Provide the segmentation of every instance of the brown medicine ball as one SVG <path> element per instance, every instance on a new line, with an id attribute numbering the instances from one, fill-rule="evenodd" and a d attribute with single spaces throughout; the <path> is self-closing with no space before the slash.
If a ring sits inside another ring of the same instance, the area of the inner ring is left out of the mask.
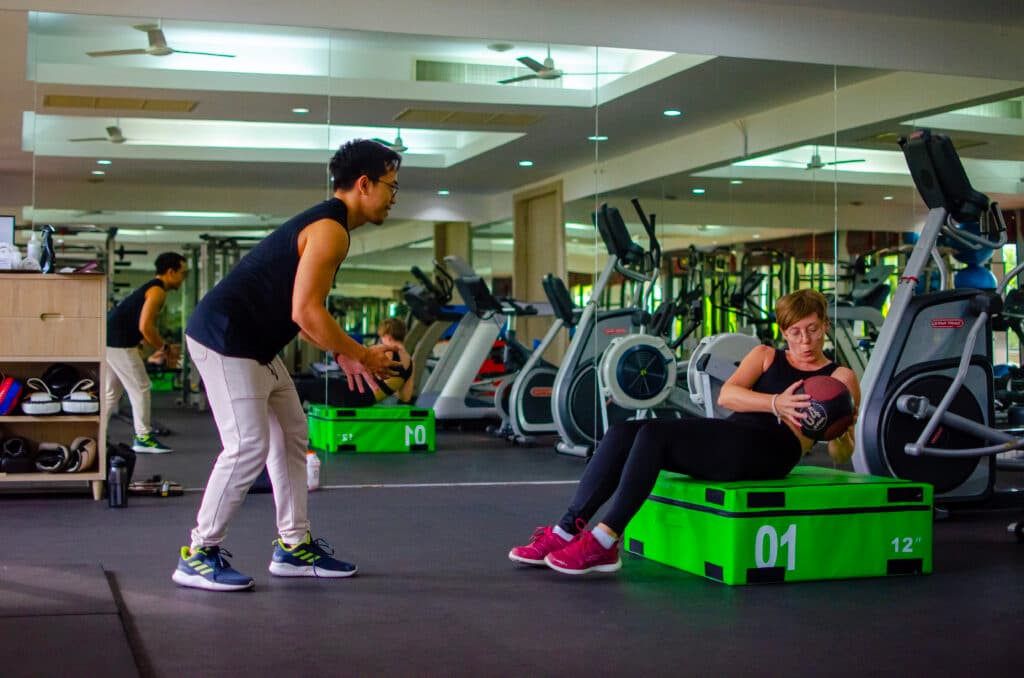
<path id="1" fill-rule="evenodd" d="M 815 441 L 830 440 L 840 437 L 853 423 L 854 406 L 853 397 L 846 385 L 839 380 L 829 376 L 815 376 L 807 378 L 804 382 L 794 393 L 811 395 L 807 408 L 802 410 L 804 417 L 801 427 L 802 434 Z"/>

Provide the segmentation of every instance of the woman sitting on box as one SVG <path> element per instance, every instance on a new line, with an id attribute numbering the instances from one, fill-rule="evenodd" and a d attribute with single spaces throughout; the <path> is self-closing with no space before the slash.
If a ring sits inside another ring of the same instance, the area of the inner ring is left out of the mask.
<path id="1" fill-rule="evenodd" d="M 394 376 L 384 379 L 377 378 L 373 381 L 377 389 L 371 389 L 360 379 L 356 379 L 346 371 L 347 381 L 346 389 L 340 394 L 341 400 L 339 405 L 343 407 L 368 407 L 380 402 L 395 393 L 400 403 L 409 404 L 413 397 L 412 359 L 404 344 L 407 331 L 405 322 L 398 318 L 386 318 L 378 328 L 379 343 L 393 350 L 392 356 L 395 361 L 401 363 L 401 367 L 394 369 Z M 344 372 L 345 366 L 344 361 L 340 360 L 339 365 Z"/>
<path id="2" fill-rule="evenodd" d="M 725 481 L 784 478 L 815 443 L 801 433 L 802 410 L 808 406 L 810 395 L 794 393 L 807 377 L 825 374 L 843 382 L 854 398 L 854 413 L 861 397 L 856 376 L 849 368 L 838 366 L 824 355 L 823 348 L 828 327 L 826 298 L 817 291 L 804 289 L 779 298 L 776 305 L 776 319 L 789 347 L 785 350 L 761 345 L 750 351 L 721 389 L 718 403 L 735 412 L 725 419 L 693 418 L 628 421 L 609 428 L 584 471 L 570 506 L 557 525 L 537 528 L 529 545 L 514 547 L 508 557 L 517 562 L 548 567 L 567 574 L 617 571 L 621 566 L 617 544 L 619 535 L 647 499 L 662 469 L 682 473 L 699 479 Z M 828 442 L 828 453 L 836 463 L 847 463 L 853 452 L 853 424 L 842 435 Z M 614 498 L 602 522 L 590 531 L 582 529 L 609 498 Z"/>

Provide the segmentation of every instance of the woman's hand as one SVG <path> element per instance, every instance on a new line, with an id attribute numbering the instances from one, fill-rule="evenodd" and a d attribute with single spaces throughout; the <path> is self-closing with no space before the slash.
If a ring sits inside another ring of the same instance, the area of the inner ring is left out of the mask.
<path id="1" fill-rule="evenodd" d="M 803 380 L 799 380 L 788 387 L 782 392 L 773 396 L 773 414 L 800 429 L 804 417 L 803 410 L 809 406 L 810 396 L 804 393 L 796 394 L 795 390 L 803 384 Z"/>

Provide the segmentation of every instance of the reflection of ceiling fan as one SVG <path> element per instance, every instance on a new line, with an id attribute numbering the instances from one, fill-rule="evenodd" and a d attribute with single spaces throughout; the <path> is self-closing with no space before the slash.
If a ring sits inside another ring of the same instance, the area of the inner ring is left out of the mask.
<path id="1" fill-rule="evenodd" d="M 168 45 L 162 29 L 156 24 L 135 25 L 133 28 L 146 33 L 149 45 L 145 48 L 103 51 L 86 52 L 89 57 L 102 57 L 128 55 L 148 55 L 161 57 L 173 54 L 187 54 L 211 56 L 215 57 L 234 58 L 235 55 L 174 49 Z"/>
<path id="2" fill-rule="evenodd" d="M 74 142 L 108 141 L 115 144 L 121 144 L 128 140 L 123 134 L 121 128 L 117 125 L 105 127 L 107 135 L 106 137 L 76 138 L 70 139 L 67 141 Z"/>
<path id="3" fill-rule="evenodd" d="M 554 80 L 560 78 L 565 75 L 596 75 L 593 73 L 567 73 L 555 67 L 551 52 L 550 45 L 548 45 L 546 57 L 542 63 L 528 56 L 522 56 L 516 60 L 533 71 L 533 73 L 505 79 L 499 81 L 499 84 L 507 84 L 535 79 L 546 80 Z M 603 72 L 599 75 L 610 74 L 620 74 L 623 72 Z"/>
<path id="4" fill-rule="evenodd" d="M 817 170 L 832 166 L 839 165 L 865 162 L 865 159 L 855 159 L 839 160 L 827 162 L 823 161 L 817 146 L 816 147 L 808 163 L 805 163 L 800 161 L 780 159 L 781 162 L 799 165 L 803 165 L 806 170 Z"/>
<path id="5" fill-rule="evenodd" d="M 394 140 L 390 141 L 380 138 L 375 138 L 371 140 L 379 143 L 400 154 L 408 150 L 408 147 L 403 142 L 399 129 Z"/>

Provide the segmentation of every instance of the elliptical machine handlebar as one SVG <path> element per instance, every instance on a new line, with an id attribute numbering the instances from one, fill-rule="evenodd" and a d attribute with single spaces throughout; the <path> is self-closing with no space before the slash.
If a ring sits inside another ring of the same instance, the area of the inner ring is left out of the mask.
<path id="1" fill-rule="evenodd" d="M 411 267 L 411 272 L 413 275 L 428 292 L 440 300 L 443 297 L 441 291 L 428 276 L 426 276 L 420 268 L 415 265 Z"/>
<path id="2" fill-rule="evenodd" d="M 606 246 L 609 255 L 615 258 L 615 271 L 629 279 L 649 287 L 644 290 L 643 297 L 652 289 L 659 273 L 661 248 L 654 234 L 653 220 L 648 220 L 639 206 L 638 200 L 634 198 L 633 203 L 641 217 L 651 242 L 651 250 L 647 251 L 640 245 L 633 241 L 618 209 L 603 203 L 595 215 L 598 230 Z"/>
<path id="3" fill-rule="evenodd" d="M 995 221 L 995 234 L 994 239 L 981 234 L 976 234 L 956 228 L 954 224 L 948 223 L 942 227 L 942 233 L 948 237 L 956 240 L 972 250 L 989 249 L 998 249 L 1007 243 L 1007 228 L 1001 212 L 998 207 L 998 203 L 994 202 L 989 205 L 985 215 Z"/>
<path id="4" fill-rule="evenodd" d="M 656 270 L 661 259 L 662 250 L 655 229 L 656 218 L 655 214 L 646 215 L 640 204 L 639 199 L 634 197 L 631 201 L 649 238 L 650 246 L 650 255 L 653 266 Z"/>

